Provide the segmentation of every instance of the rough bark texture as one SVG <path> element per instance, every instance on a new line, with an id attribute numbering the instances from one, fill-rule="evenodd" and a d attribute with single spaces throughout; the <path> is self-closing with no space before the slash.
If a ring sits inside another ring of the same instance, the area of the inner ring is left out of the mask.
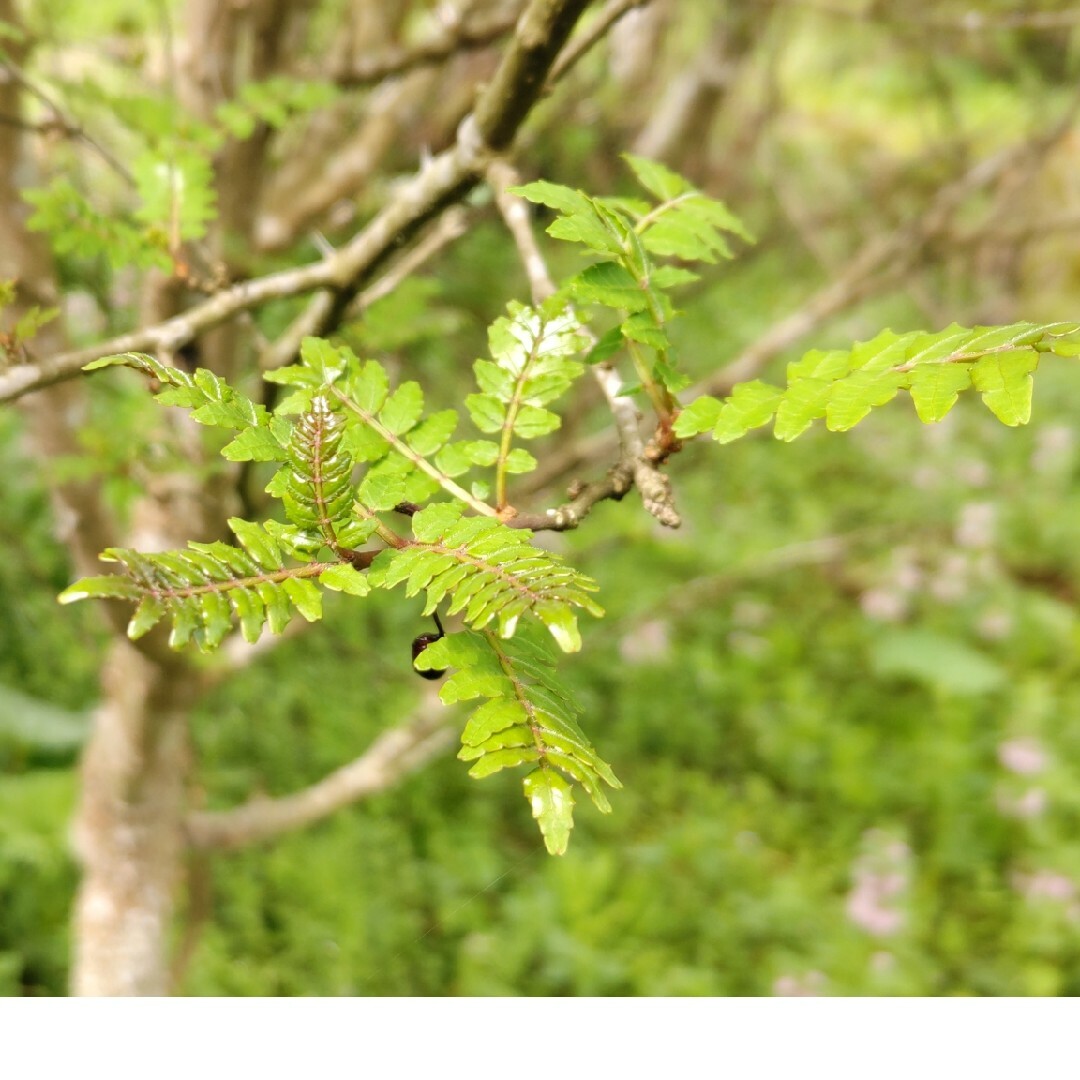
<path id="1" fill-rule="evenodd" d="M 76 855 L 84 871 L 73 917 L 74 956 L 72 990 L 80 995 L 162 994 L 168 985 L 168 926 L 173 910 L 176 878 L 181 868 L 186 715 L 195 685 L 189 669 L 168 652 L 163 637 L 155 636 L 134 647 L 123 637 L 128 614 L 115 605 L 105 606 L 117 636 L 103 672 L 101 701 L 81 768 L 81 799 L 74 827 Z M 14 315 L 32 305 L 50 306 L 57 301 L 55 270 L 42 236 L 28 232 L 18 186 L 33 183 L 33 164 L 26 133 L 12 125 L 0 127 L 0 277 L 18 281 Z M 120 540 L 95 478 L 53 482 L 51 493 L 57 536 L 68 550 L 76 574 L 99 573 L 98 552 Z M 20 405 L 26 417 L 29 445 L 40 458 L 76 457 L 82 452 L 77 436 L 84 412 L 84 386 L 74 381 L 27 397 Z M 176 517 L 174 492 L 152 494 L 139 510 L 136 542 L 159 547 L 192 526 L 190 513 Z M 0 80 L 0 114 L 18 117 L 23 103 L 16 80 Z M 68 348 L 60 321 L 46 325 L 34 341 L 35 348 L 51 352 Z M 11 0 L 0 0 L 0 20 L 13 20 Z"/>
<path id="2" fill-rule="evenodd" d="M 183 821 L 187 764 L 187 717 L 194 695 L 192 679 L 181 677 L 182 669 L 158 665 L 121 640 L 110 651 L 103 677 L 104 700 L 96 714 L 93 738 L 83 759 L 81 797 L 75 828 L 75 844 L 83 869 L 74 925 L 75 948 L 72 991 L 81 995 L 162 995 L 168 990 L 169 972 L 167 945 L 184 851 Z"/>

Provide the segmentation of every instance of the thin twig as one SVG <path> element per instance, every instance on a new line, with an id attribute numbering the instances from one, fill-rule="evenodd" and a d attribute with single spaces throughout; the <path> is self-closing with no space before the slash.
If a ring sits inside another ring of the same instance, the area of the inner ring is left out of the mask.
<path id="1" fill-rule="evenodd" d="M 509 189 L 521 183 L 519 175 L 510 163 L 503 159 L 493 159 L 488 165 L 486 178 L 494 196 L 498 210 L 513 240 L 529 283 L 533 302 L 538 305 L 553 294 L 556 288 L 532 230 L 531 217 L 528 204 L 524 199 L 510 193 Z"/>
<path id="2" fill-rule="evenodd" d="M 349 66 L 338 71 L 331 77 L 338 85 L 347 88 L 373 85 L 391 77 L 400 76 L 417 68 L 437 65 L 460 54 L 484 48 L 512 31 L 520 13 L 520 9 L 510 14 L 500 14 L 485 21 L 464 20 L 449 28 L 443 28 L 427 40 L 411 46 L 389 48 L 376 55 L 355 59 Z"/>
<path id="3" fill-rule="evenodd" d="M 408 277 L 467 231 L 468 216 L 461 206 L 451 206 L 417 244 L 406 252 L 379 278 L 357 296 L 345 314 L 346 318 L 355 318 L 367 307 L 390 294 Z M 332 303 L 332 294 L 324 292 L 314 297 L 305 309 L 274 342 L 260 353 L 259 368 L 264 371 L 273 370 L 291 363 L 298 351 L 303 338 L 325 332 L 325 321 Z"/>
<path id="4" fill-rule="evenodd" d="M 956 212 L 970 195 L 988 186 L 1028 157 L 1044 155 L 1068 134 L 1080 105 L 1078 94 L 1065 114 L 1053 128 L 1034 139 L 986 157 L 960 176 L 942 187 L 918 217 L 887 234 L 870 240 L 836 277 L 807 300 L 801 307 L 773 325 L 728 365 L 693 389 L 691 397 L 700 393 L 727 394 L 736 383 L 755 377 L 769 361 L 834 315 L 908 273 L 930 241 L 947 230 Z"/>
<path id="5" fill-rule="evenodd" d="M 370 222 L 333 256 L 305 266 L 291 269 L 232 285 L 182 314 L 93 346 L 0 371 L 0 403 L 78 374 L 86 363 L 105 355 L 133 351 L 155 351 L 167 357 L 205 331 L 242 312 L 276 300 L 328 289 L 331 301 L 322 305 L 316 333 L 337 325 L 366 281 L 396 252 L 409 243 L 428 221 L 459 200 L 477 183 L 492 152 L 505 149 L 539 97 L 552 62 L 569 35 L 587 0 L 534 0 L 518 23 L 517 32 L 493 78 L 481 93 L 475 109 L 459 127 L 457 140 L 449 149 L 427 161 Z"/>
<path id="6" fill-rule="evenodd" d="M 680 519 L 675 507 L 669 478 L 656 467 L 661 457 L 648 454 L 640 432 L 638 411 L 632 399 L 621 395 L 623 383 L 613 363 L 602 362 L 591 367 L 593 374 L 605 396 L 615 424 L 620 447 L 620 458 L 605 480 L 582 489 L 569 503 L 538 515 L 517 515 L 507 523 L 520 528 L 563 530 L 575 528 L 597 502 L 607 498 L 622 498 L 633 483 L 637 486 L 647 511 L 665 526 L 679 527 Z M 545 261 L 532 232 L 528 208 L 524 200 L 508 191 L 520 181 L 516 172 L 508 162 L 496 159 L 488 165 L 487 176 L 506 226 L 514 241 L 529 280 L 534 302 L 541 302 L 556 291 Z"/>
<path id="7" fill-rule="evenodd" d="M 1051 31 L 1080 25 L 1080 12 L 1073 10 L 990 14 L 974 10 L 965 11 L 961 14 L 940 14 L 919 10 L 905 9 L 900 5 L 870 3 L 864 8 L 854 8 L 813 0 L 760 0 L 760 6 L 771 8 L 778 6 L 797 9 L 810 13 L 834 18 L 891 25 L 901 25 L 936 31 L 951 31 L 961 33 L 988 32 L 1004 30 L 1042 30 Z"/>
<path id="8" fill-rule="evenodd" d="M 364 754 L 309 787 L 284 797 L 255 799 L 235 809 L 216 812 L 198 812 L 188 817 L 187 828 L 189 844 L 195 850 L 231 850 L 246 847 L 307 826 L 341 809 L 394 786 L 404 777 L 444 750 L 453 737 L 453 730 L 447 721 L 448 713 L 433 688 L 428 688 L 412 720 L 382 733 Z"/>
<path id="9" fill-rule="evenodd" d="M 57 103 L 28 77 L 19 65 L 5 52 L 0 49 L 0 67 L 7 71 L 12 79 L 29 94 L 39 100 L 49 112 L 49 118 L 37 128 L 44 132 L 57 132 L 82 142 L 91 149 L 132 188 L 136 183 L 133 175 L 122 162 L 105 147 L 88 134 L 82 126 L 69 118 Z"/>
<path id="10" fill-rule="evenodd" d="M 646 6 L 652 0 L 610 0 L 581 34 L 573 40 L 559 57 L 552 69 L 548 79 L 549 84 L 557 83 L 608 33 L 612 26 L 632 10 Z"/>

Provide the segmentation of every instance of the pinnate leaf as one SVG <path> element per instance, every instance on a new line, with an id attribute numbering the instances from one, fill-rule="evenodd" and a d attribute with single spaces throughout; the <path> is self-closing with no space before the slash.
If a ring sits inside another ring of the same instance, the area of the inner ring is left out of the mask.
<path id="1" fill-rule="evenodd" d="M 971 386 L 971 376 L 969 368 L 965 365 L 934 364 L 912 370 L 909 390 L 919 418 L 923 423 L 937 422 L 944 418 L 956 403 L 960 392 Z"/>
<path id="2" fill-rule="evenodd" d="M 537 820 L 548 852 L 554 855 L 566 854 L 573 823 L 574 798 L 571 784 L 552 768 L 539 768 L 524 777 L 523 788 L 532 810 L 533 817 Z"/>
<path id="3" fill-rule="evenodd" d="M 918 331 L 900 335 L 888 330 L 847 350 L 812 350 L 788 367 L 788 386 L 782 390 L 757 382 L 737 386 L 720 410 L 713 432 L 717 441 L 728 442 L 775 415 L 775 437 L 791 441 L 824 415 L 831 430 L 847 430 L 893 397 L 899 389 L 908 389 L 922 422 L 940 421 L 956 403 L 959 393 L 971 385 L 981 393 L 985 404 L 1002 422 L 1012 426 L 1028 422 L 1031 408 L 1032 374 L 1042 353 L 1073 354 L 1071 335 L 1080 334 L 1080 322 L 1044 324 L 1018 323 L 1007 326 L 965 328 L 954 324 L 937 333 Z M 677 421 L 676 432 L 684 437 L 702 430 L 715 406 L 695 403 Z"/>
<path id="4" fill-rule="evenodd" d="M 422 391 L 418 383 L 409 381 L 401 384 L 387 400 L 380 411 L 380 422 L 390 432 L 395 435 L 401 435 L 413 428 L 422 414 L 424 401 Z"/>
<path id="5" fill-rule="evenodd" d="M 981 358 L 972 368 L 971 379 L 973 387 L 981 392 L 984 403 L 996 417 L 1009 427 L 1027 423 L 1030 417 L 1033 381 L 1032 373 L 1038 365 L 1039 353 L 1029 349 L 1018 349 L 994 353 Z"/>

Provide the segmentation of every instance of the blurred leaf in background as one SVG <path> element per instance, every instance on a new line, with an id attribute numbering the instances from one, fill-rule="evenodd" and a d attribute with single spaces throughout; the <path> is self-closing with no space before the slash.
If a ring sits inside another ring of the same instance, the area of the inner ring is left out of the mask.
<path id="1" fill-rule="evenodd" d="M 600 505 L 582 530 L 544 541 L 599 581 L 608 619 L 592 628 L 566 673 L 595 723 L 590 732 L 624 784 L 612 816 L 581 806 L 567 855 L 548 859 L 512 785 L 477 790 L 451 755 L 306 832 L 225 858 L 193 859 L 178 991 L 198 995 L 459 995 L 1080 994 L 1080 483 L 1080 374 L 1073 359 L 1044 358 L 1036 379 L 1030 427 L 1005 430 L 974 400 L 924 429 L 905 400 L 882 407 L 846 435 L 811 429 L 793 446 L 751 436 L 725 447 L 699 438 L 670 462 L 684 528 L 661 532 L 629 503 Z M 718 370 L 735 360 L 775 384 L 807 348 L 846 349 L 883 331 L 1078 317 L 1080 199 L 1073 120 L 1078 32 L 1065 5 L 818 5 L 668 0 L 633 14 L 568 76 L 575 96 L 542 104 L 521 171 L 589 191 L 631 191 L 620 153 L 663 160 L 744 218 L 759 242 L 686 290 L 672 336 L 696 391 L 725 394 Z M 76 879 L 67 837 L 76 793 L 75 761 L 98 688 L 106 635 L 90 611 L 56 610 L 54 597 L 74 576 L 17 412 L 2 412 L 0 433 L 0 993 L 63 994 L 68 975 L 67 927 Z M 215 810 L 304 788 L 359 754 L 413 707 L 418 692 L 408 653 L 422 605 L 378 596 L 361 606 L 329 600 L 327 621 L 212 689 L 194 713 L 192 806 Z M 462 240 L 342 329 L 357 351 L 422 384 L 433 409 L 463 399 L 489 323 L 527 291 L 523 271 L 489 203 L 477 196 Z M 163 260 L 162 237 L 141 230 L 115 175 L 78 157 L 81 227 L 109 219 L 131 255 L 110 263 L 77 231 L 55 249 L 78 335 L 93 321 L 120 330 L 138 304 L 130 267 Z M 101 54 L 116 93 L 92 102 L 72 93 L 58 52 L 41 67 L 81 116 L 137 155 L 161 104 L 129 95 L 130 77 L 108 57 L 141 55 L 157 37 L 144 4 L 65 7 L 46 40 Z M 143 387 L 94 381 L 79 455 L 48 466 L 57 476 L 104 476 L 111 507 L 124 517 L 137 491 L 176 472 Z M 372 171 L 317 224 L 331 245 L 376 208 L 463 100 L 430 91 Z M 283 114 L 283 148 L 357 126 L 378 91 L 359 90 L 355 101 L 329 100 L 325 131 Z M 531 447 L 540 463 L 605 437 L 584 407 Z M 244 272 L 282 268 L 313 256 L 309 224 L 286 253 L 267 242 L 245 256 Z M 544 209 L 535 229 L 557 278 L 581 270 L 571 245 L 548 243 Z M 272 342 L 301 308 L 286 301 L 252 319 Z M 210 214 L 205 169 L 190 167 L 200 195 L 183 227 L 198 234 Z M 326 4 L 312 20 L 320 48 L 341 31 L 340 7 Z M 568 465 L 571 479 L 590 473 L 584 452 Z M 278 204 L 302 208 L 283 177 Z M 42 185 L 38 213 L 59 211 Z M 184 148 L 214 135 L 193 127 Z M 42 26 L 53 6 L 30 5 Z M 1047 139 L 1062 116 L 1069 136 Z"/>

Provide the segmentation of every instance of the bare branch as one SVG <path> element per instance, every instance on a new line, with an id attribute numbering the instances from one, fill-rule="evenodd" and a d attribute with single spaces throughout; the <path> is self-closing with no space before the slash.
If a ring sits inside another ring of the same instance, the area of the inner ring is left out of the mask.
<path id="1" fill-rule="evenodd" d="M 652 0 L 610 0 L 589 24 L 585 31 L 573 40 L 558 58 L 549 75 L 549 84 L 554 84 L 563 78 L 608 32 L 614 25 L 630 11 L 648 5 Z"/>
<path id="2" fill-rule="evenodd" d="M 533 234 L 529 207 L 525 200 L 510 193 L 509 189 L 521 182 L 518 173 L 506 160 L 494 159 L 488 166 L 486 178 L 495 198 L 498 209 L 516 247 L 529 283 L 533 302 L 538 305 L 557 291 L 545 261 Z"/>
<path id="3" fill-rule="evenodd" d="M 460 206 L 451 206 L 420 241 L 389 268 L 385 274 L 357 296 L 346 315 L 350 317 L 394 291 L 404 279 L 412 274 L 444 248 L 463 235 L 467 226 L 467 216 Z M 324 292 L 315 297 L 279 338 L 262 352 L 259 362 L 260 370 L 272 370 L 289 364 L 297 353 L 304 337 L 326 332 L 328 320 L 333 301 L 330 293 Z"/>
<path id="4" fill-rule="evenodd" d="M 629 473 L 638 489 L 647 511 L 662 524 L 670 528 L 678 528 L 682 521 L 675 507 L 670 479 L 656 467 L 668 455 L 649 453 L 640 434 L 638 409 L 632 399 L 621 395 L 623 383 L 614 366 L 607 361 L 594 366 L 592 370 L 606 397 L 618 432 L 620 447 L 620 461 L 611 480 L 617 485 L 620 473 Z"/>
<path id="5" fill-rule="evenodd" d="M 551 64 L 588 0 L 534 0 L 518 23 L 517 33 L 491 83 L 481 94 L 474 112 L 462 122 L 455 145 L 427 162 L 370 223 L 336 254 L 317 263 L 242 282 L 224 290 L 181 315 L 89 348 L 57 355 L 0 372 L 0 403 L 78 374 L 85 364 L 104 355 L 129 351 L 155 351 L 168 356 L 201 333 L 238 314 L 274 300 L 325 289 L 334 294 L 321 323 L 335 326 L 359 289 L 393 253 L 409 242 L 423 225 L 470 190 L 483 172 L 491 149 L 505 148 L 538 98 Z"/>
<path id="6" fill-rule="evenodd" d="M 384 732 L 363 755 L 307 788 L 285 797 L 255 799 L 243 806 L 228 811 L 195 813 L 188 818 L 187 833 L 189 845 L 197 850 L 231 850 L 252 845 L 304 827 L 328 816 L 338 810 L 391 787 L 442 751 L 452 739 L 453 730 L 447 723 L 447 711 L 438 699 L 436 687 L 425 688 L 425 695 L 415 715 L 409 722 Z"/>
<path id="7" fill-rule="evenodd" d="M 36 130 L 44 134 L 58 134 L 81 142 L 92 150 L 131 187 L 135 184 L 134 177 L 122 162 L 105 147 L 87 133 L 83 127 L 67 116 L 56 102 L 32 80 L 28 77 L 16 61 L 4 50 L 0 50 L 0 65 L 15 83 L 41 103 L 47 111 L 47 119 L 39 124 L 31 124 L 13 117 L 5 117 L 4 121 L 31 130 Z"/>
<path id="8" fill-rule="evenodd" d="M 376 84 L 392 76 L 399 76 L 417 68 L 437 65 L 459 54 L 484 48 L 510 32 L 513 28 L 520 12 L 516 11 L 510 14 L 501 13 L 482 21 L 478 19 L 463 20 L 450 26 L 445 26 L 426 40 L 411 46 L 389 48 L 377 54 L 356 59 L 332 76 L 339 85 L 349 88 Z"/>
<path id="9" fill-rule="evenodd" d="M 284 173 L 267 196 L 267 208 L 260 214 L 255 235 L 258 248 L 264 251 L 280 251 L 296 241 L 297 237 L 334 207 L 359 191 L 383 163 L 387 154 L 401 143 L 406 132 L 417 123 L 436 86 L 436 72 L 418 69 L 407 77 L 381 84 L 368 97 L 363 121 L 351 136 L 330 155 L 298 156 L 291 173 Z"/>
<path id="10" fill-rule="evenodd" d="M 517 23 L 513 46 L 507 51 L 497 71 L 479 99 L 473 114 L 478 132 L 486 146 L 497 152 L 506 149 L 543 90 L 550 69 L 589 0 L 533 0 Z"/>

